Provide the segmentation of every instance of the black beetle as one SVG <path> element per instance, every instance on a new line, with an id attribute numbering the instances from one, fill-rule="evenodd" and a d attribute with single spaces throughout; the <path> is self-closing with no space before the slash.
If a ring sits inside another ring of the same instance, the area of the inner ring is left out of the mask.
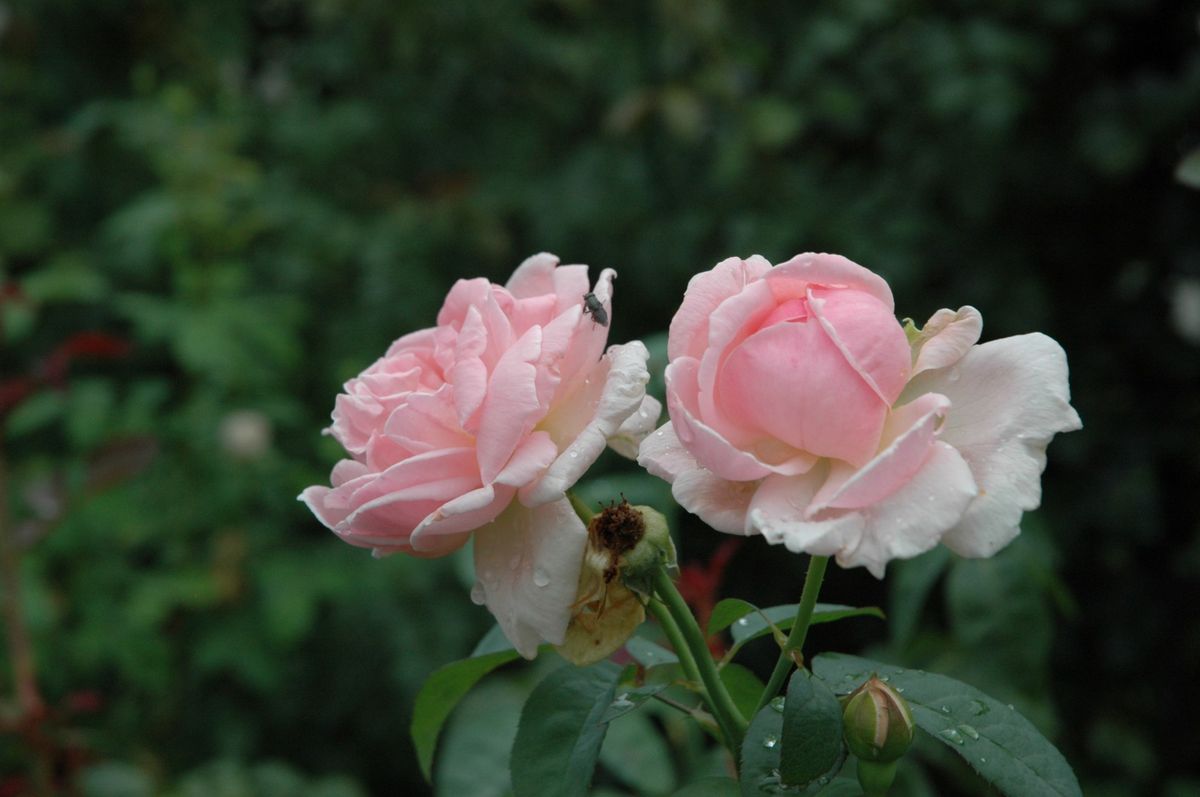
<path id="1" fill-rule="evenodd" d="M 608 317 L 607 313 L 599 299 L 591 291 L 583 295 L 584 313 L 591 315 L 595 323 L 607 327 L 608 325 Z"/>

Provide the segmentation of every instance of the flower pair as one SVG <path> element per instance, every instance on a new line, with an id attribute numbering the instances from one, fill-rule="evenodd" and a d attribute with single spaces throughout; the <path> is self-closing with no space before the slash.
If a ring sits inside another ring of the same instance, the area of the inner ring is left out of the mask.
<path id="1" fill-rule="evenodd" d="M 974 308 L 937 311 L 922 330 L 897 322 L 889 288 L 879 276 L 837 255 L 801 255 L 773 268 L 761 257 L 728 260 L 693 278 L 670 327 L 666 379 L 670 422 L 652 433 L 662 408 L 646 392 L 648 350 L 638 341 L 606 348 L 614 272 L 606 268 L 592 287 L 585 266 L 558 266 L 556 257 L 542 253 L 523 262 L 503 288 L 481 279 L 459 281 L 451 290 L 433 327 L 404 336 L 339 394 L 329 431 L 351 455 L 333 468 L 332 487 L 310 486 L 300 498 L 345 541 L 382 553 L 445 556 L 475 537 L 476 601 L 487 606 L 519 652 L 532 657 L 542 640 L 560 644 L 570 621 L 587 535 L 565 494 L 608 445 L 670 482 L 677 502 L 722 532 L 761 535 L 794 551 L 836 556 L 843 566 L 864 565 L 880 577 L 888 560 L 915 556 L 941 542 L 966 556 L 989 556 L 1015 537 L 1021 513 L 1038 505 L 1045 448 L 1054 433 L 1080 427 L 1068 398 L 1066 356 L 1053 340 L 1035 333 L 976 346 L 982 323 Z"/>

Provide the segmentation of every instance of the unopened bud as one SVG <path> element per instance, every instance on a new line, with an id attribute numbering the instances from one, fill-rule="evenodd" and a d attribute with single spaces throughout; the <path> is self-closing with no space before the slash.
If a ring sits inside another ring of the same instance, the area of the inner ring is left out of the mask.
<path id="1" fill-rule="evenodd" d="M 885 794 L 893 779 L 897 762 L 910 747 L 915 733 L 915 727 L 909 707 L 894 688 L 874 676 L 852 693 L 846 702 L 843 714 L 845 739 L 849 749 L 859 760 L 858 769 L 860 784 L 868 795 Z"/>

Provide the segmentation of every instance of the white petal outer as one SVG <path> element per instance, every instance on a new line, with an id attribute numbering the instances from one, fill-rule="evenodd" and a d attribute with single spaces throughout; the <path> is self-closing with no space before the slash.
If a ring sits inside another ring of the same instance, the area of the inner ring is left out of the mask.
<path id="1" fill-rule="evenodd" d="M 687 471 L 697 469 L 701 467 L 692 455 L 683 445 L 674 430 L 673 422 L 669 421 L 648 437 L 640 445 L 637 462 L 651 474 L 671 484 L 677 476 Z"/>
<path id="2" fill-rule="evenodd" d="M 747 529 L 746 514 L 758 482 L 738 482 L 722 479 L 701 466 L 683 446 L 674 432 L 672 423 L 668 422 L 642 442 L 637 461 L 650 473 L 672 484 L 672 493 L 678 503 L 686 510 L 698 516 L 717 531 L 740 535 L 750 533 Z"/>
<path id="3" fill-rule="evenodd" d="M 681 507 L 699 517 L 715 530 L 730 534 L 743 535 L 751 533 L 747 526 L 747 513 L 759 483 L 729 481 L 716 476 L 706 469 L 699 467 L 681 474 L 672 482 L 672 494 Z"/>
<path id="4" fill-rule="evenodd" d="M 507 637 L 522 656 L 533 659 L 540 643 L 562 644 L 575 598 L 587 536 L 586 529 L 566 499 L 532 508 L 514 502 L 493 522 L 477 530 L 474 535 L 474 549 L 477 584 L 474 596 L 481 599 L 495 617 Z"/>
<path id="5" fill-rule="evenodd" d="M 520 500 L 528 506 L 537 506 L 560 498 L 580 478 L 603 451 L 609 440 L 619 429 L 624 422 L 642 406 L 649 374 L 646 364 L 649 356 L 648 350 L 639 340 L 625 344 L 612 346 L 605 355 L 609 362 L 605 384 L 590 419 L 547 470 L 540 481 L 521 490 Z M 586 396 L 587 391 L 581 389 L 578 393 Z M 573 401 L 573 395 L 563 401 Z"/>
<path id="6" fill-rule="evenodd" d="M 982 316 L 974 307 L 965 306 L 956 311 L 941 308 L 927 321 L 913 345 L 915 357 L 912 376 L 928 370 L 946 367 L 956 362 L 964 356 L 978 340 L 983 326 Z"/>
<path id="7" fill-rule="evenodd" d="M 1045 335 L 1036 333 L 1006 338 L 975 346 L 954 366 L 920 374 L 908 387 L 914 390 L 939 392 L 949 397 L 952 403 L 939 437 L 956 448 L 966 460 L 980 488 L 980 495 L 971 503 L 961 521 L 945 535 L 943 542 L 961 556 L 989 557 L 1015 538 L 1022 513 L 1038 507 L 1041 495 L 1040 476 L 1046 464 L 1046 448 L 1055 433 L 1077 430 L 1083 426 L 1070 402 L 1066 356 L 1059 344 Z"/>
<path id="8" fill-rule="evenodd" d="M 857 510 L 826 510 L 812 520 L 803 520 L 803 510 L 819 487 L 822 468 L 798 477 L 768 477 L 752 501 L 748 519 L 752 531 L 760 531 L 768 542 L 785 545 L 789 550 L 817 555 L 836 555 L 839 565 L 845 568 L 863 566 L 878 578 L 882 578 L 888 561 L 898 558 L 910 558 L 934 547 L 946 531 L 958 521 L 977 492 L 969 467 L 951 446 L 940 442 L 935 444 L 920 470 L 904 486 L 877 504 Z"/>
<path id="9" fill-rule="evenodd" d="M 637 411 L 629 416 L 609 439 L 608 446 L 621 455 L 629 459 L 637 459 L 640 444 L 654 429 L 662 410 L 662 404 L 652 396 L 646 395 Z"/>

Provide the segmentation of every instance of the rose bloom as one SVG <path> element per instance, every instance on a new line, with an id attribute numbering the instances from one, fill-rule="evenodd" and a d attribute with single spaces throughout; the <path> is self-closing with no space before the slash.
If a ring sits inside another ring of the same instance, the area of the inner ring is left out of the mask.
<path id="1" fill-rule="evenodd" d="M 763 257 L 731 258 L 692 279 L 670 327 L 666 379 L 670 421 L 643 442 L 638 462 L 670 483 L 677 502 L 723 533 L 759 534 L 796 552 L 835 556 L 843 567 L 864 566 L 880 578 L 889 559 L 914 557 L 941 542 L 963 556 L 988 557 L 1016 537 L 1022 512 L 1038 507 L 1046 447 L 1055 433 L 1082 427 L 1070 404 L 1065 353 L 1056 342 L 1042 334 L 1021 335 L 978 345 L 982 318 L 973 307 L 937 311 L 922 330 L 902 327 L 894 315 L 892 294 L 884 279 L 839 255 L 808 253 L 773 268 Z"/>
<path id="2" fill-rule="evenodd" d="M 473 534 L 477 584 L 471 596 L 494 614 L 508 638 L 523 655 L 532 658 L 541 642 L 562 643 L 575 597 L 587 532 L 564 495 L 608 445 L 632 458 L 640 441 L 656 425 L 661 406 L 645 394 L 647 350 L 640 341 L 605 348 L 608 329 L 582 310 L 589 291 L 609 314 L 614 272 L 606 268 L 591 289 L 585 265 L 561 266 L 553 255 L 539 254 L 523 262 L 503 288 L 484 279 L 460 280 L 451 289 L 437 318 L 437 326 L 412 333 L 394 342 L 384 356 L 347 384 L 337 399 L 329 430 L 350 454 L 332 469 L 332 487 L 310 486 L 299 496 L 322 522 L 350 544 L 373 549 L 377 555 L 400 552 L 423 557 L 444 556 L 462 547 Z"/>

